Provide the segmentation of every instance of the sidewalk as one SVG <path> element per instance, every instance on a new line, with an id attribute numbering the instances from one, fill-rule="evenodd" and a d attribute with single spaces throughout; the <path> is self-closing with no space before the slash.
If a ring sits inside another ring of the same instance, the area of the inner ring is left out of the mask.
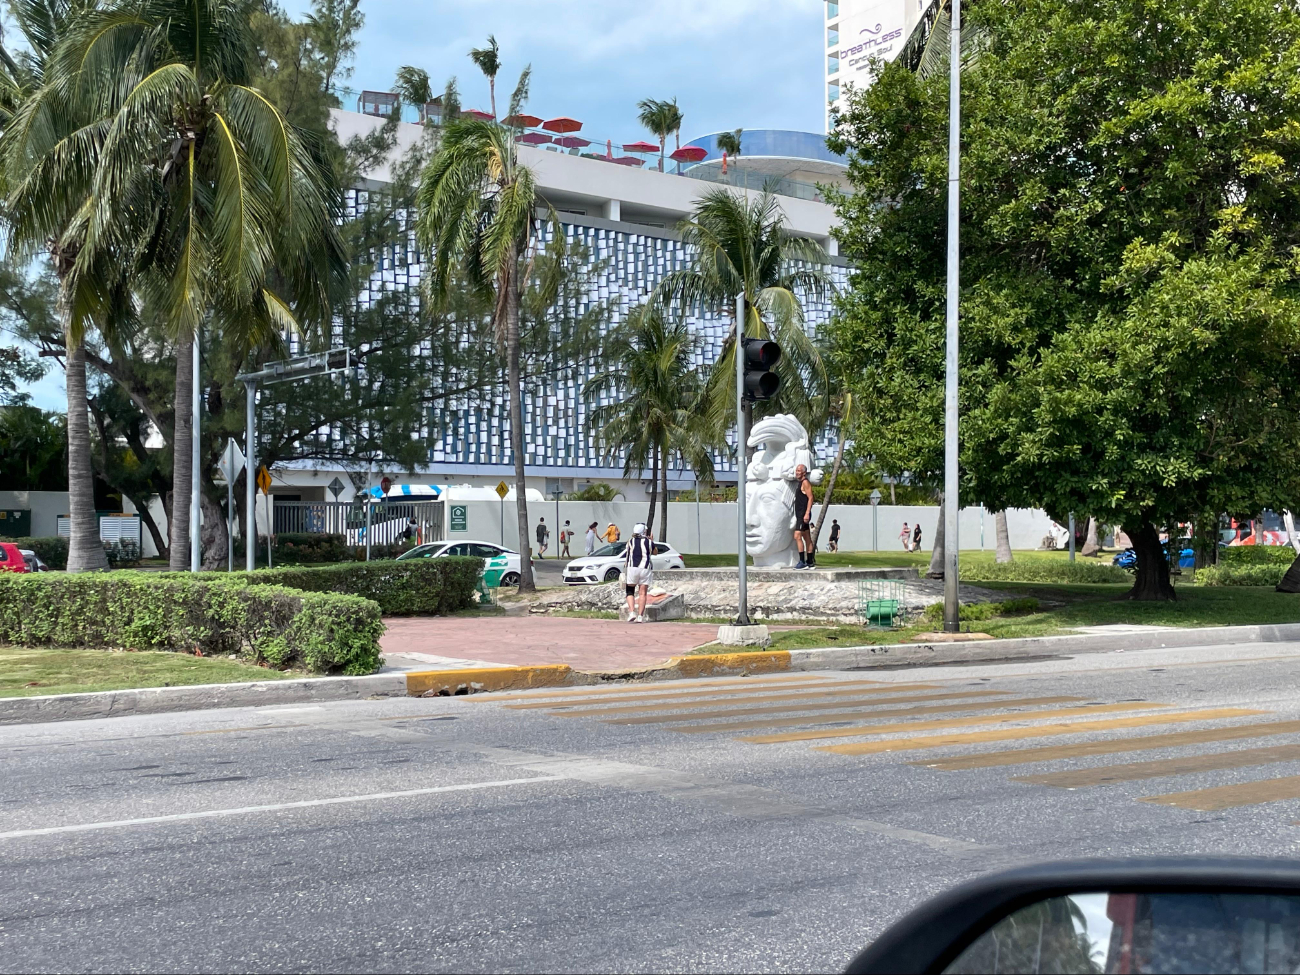
<path id="1" fill-rule="evenodd" d="M 458 617 L 385 618 L 387 630 L 380 642 L 386 667 L 396 670 L 427 670 L 432 666 L 452 668 L 507 666 L 564 665 L 583 671 L 625 670 L 654 667 L 717 639 L 717 625 L 682 623 L 630 624 L 614 620 L 534 616 Z"/>

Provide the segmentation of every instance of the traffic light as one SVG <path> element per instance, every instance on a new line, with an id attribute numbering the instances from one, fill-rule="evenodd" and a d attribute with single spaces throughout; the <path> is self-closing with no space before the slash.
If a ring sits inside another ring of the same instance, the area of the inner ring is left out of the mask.
<path id="1" fill-rule="evenodd" d="M 746 398 L 752 401 L 772 399 L 776 394 L 780 384 L 780 379 L 772 370 L 781 357 L 781 350 L 778 344 L 768 339 L 752 338 L 745 338 L 743 342 L 744 386 Z"/>

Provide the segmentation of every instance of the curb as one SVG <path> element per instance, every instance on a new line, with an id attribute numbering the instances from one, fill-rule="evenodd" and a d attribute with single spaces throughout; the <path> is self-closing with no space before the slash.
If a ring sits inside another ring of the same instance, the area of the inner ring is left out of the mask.
<path id="1" fill-rule="evenodd" d="M 1175 628 L 1111 634 L 1089 634 L 982 641 L 977 643 L 900 644 L 836 648 L 703 654 L 674 657 L 661 666 L 632 671 L 577 671 L 565 665 L 511 666 L 456 670 L 416 671 L 357 677 L 330 677 L 280 681 L 184 686 L 0 699 L 0 725 L 75 720 L 208 709 L 403 697 L 434 697 L 551 687 L 597 685 L 617 680 L 661 681 L 719 676 L 743 676 L 791 671 L 896 669 L 951 664 L 972 664 L 1039 660 L 1085 653 L 1256 643 L 1300 641 L 1300 623 L 1181 629 Z"/>

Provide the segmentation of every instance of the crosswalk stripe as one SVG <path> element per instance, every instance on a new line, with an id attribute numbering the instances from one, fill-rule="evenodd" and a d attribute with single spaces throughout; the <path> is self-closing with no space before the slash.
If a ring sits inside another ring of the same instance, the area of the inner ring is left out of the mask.
<path id="1" fill-rule="evenodd" d="M 1126 702 L 1117 704 L 1095 705 L 1081 707 L 972 716 L 926 721 L 905 722 L 880 725 L 859 725 L 843 728 L 827 728 L 742 737 L 737 740 L 755 744 L 766 744 L 814 740 L 837 737 L 855 737 L 986 724 L 1004 724 L 1048 718 L 1088 716 L 1092 714 L 1165 708 L 1170 705 L 1142 702 Z"/>
<path id="2" fill-rule="evenodd" d="M 660 695 L 666 691 L 665 681 L 629 686 L 612 686 L 598 685 L 561 689 L 542 689 L 526 692 L 528 701 L 546 699 L 580 699 L 606 696 L 633 697 L 644 695 Z M 740 686 L 755 688 L 770 686 L 801 686 L 806 684 L 825 683 L 830 679 L 812 674 L 795 674 L 791 675 L 762 675 L 740 678 L 713 678 L 682 680 L 674 682 L 681 685 L 677 690 L 683 691 L 692 689 Z M 471 699 L 478 702 L 508 699 L 520 700 L 521 691 L 503 691 L 474 694 Z"/>
<path id="3" fill-rule="evenodd" d="M 1291 776 L 1162 795 L 1142 797 L 1138 801 L 1198 811 L 1214 811 L 1243 806 L 1300 798 L 1300 776 Z"/>
<path id="4" fill-rule="evenodd" d="M 859 719 L 868 714 L 888 718 L 928 714 L 978 711 L 1081 701 L 1081 697 L 1062 696 L 1056 697 L 1005 699 L 990 701 L 970 701 L 902 708 L 882 708 L 884 703 L 896 703 L 893 699 L 836 713 L 774 718 L 758 718 L 754 720 L 674 727 L 669 730 L 685 734 L 740 731 L 771 727 L 813 725 Z M 619 719 L 610 723 L 639 723 L 645 719 Z M 782 707 L 773 711 L 806 710 L 793 707 Z M 751 709 L 756 713 L 764 713 L 769 709 Z M 845 702 L 834 702 L 834 706 L 843 707 Z M 669 720 L 658 716 L 653 721 Z M 699 715 L 691 714 L 689 718 L 696 719 Z M 675 717 L 680 721 L 685 715 Z"/>
<path id="5" fill-rule="evenodd" d="M 842 699 L 830 701 L 812 701 L 772 707 L 758 707 L 732 708 L 702 711 L 692 710 L 687 713 L 660 714 L 645 716 L 607 719 L 608 724 L 631 725 L 694 721 L 718 717 L 739 717 L 825 710 L 852 706 L 861 711 L 872 711 L 890 705 L 929 701 L 956 701 L 950 706 L 936 706 L 941 710 L 958 709 L 961 705 L 959 699 L 1005 697 L 1009 692 L 1000 691 L 968 691 L 960 692 L 878 698 Z M 1059 700 L 1082 700 L 1082 698 L 1060 698 Z M 801 723 L 813 723 L 811 717 Z M 709 730 L 718 726 L 700 726 Z M 701 707 L 714 702 L 700 702 Z"/>
<path id="6" fill-rule="evenodd" d="M 1214 742 L 1236 740 L 1300 732 L 1300 720 L 1291 721 L 1264 722 L 1190 731 L 1023 749 L 986 752 L 940 759 L 922 759 L 909 764 L 947 771 L 1045 762 L 1073 758 L 1177 747 Z"/>
<path id="7" fill-rule="evenodd" d="M 725 700 L 752 695 L 770 696 L 783 694 L 792 697 L 811 692 L 842 688 L 864 693 L 887 692 L 898 686 L 872 681 L 849 681 L 827 679 L 814 684 L 802 684 L 792 688 L 783 686 L 715 688 L 711 687 L 659 692 L 653 695 L 640 696 L 623 706 L 637 709 L 647 702 L 694 700 L 715 697 Z M 503 705 L 510 710 L 546 709 L 561 712 L 583 713 L 578 709 L 619 704 L 622 699 L 607 699 L 594 696 L 588 699 L 558 702 L 540 702 L 529 701 Z M 929 689 L 938 685 L 908 685 L 908 686 Z"/>
<path id="8" fill-rule="evenodd" d="M 639 703 L 612 707 L 589 708 L 582 710 L 565 709 L 551 711 L 557 717 L 603 717 L 607 715 L 664 712 L 704 706 L 779 703 L 789 701 L 892 693 L 898 685 L 875 685 L 854 687 L 841 684 L 830 687 L 812 689 L 798 693 L 770 693 L 749 696 L 725 697 L 714 700 L 709 699 L 701 700 L 697 695 L 676 697 L 664 703 L 646 704 Z M 919 689 L 929 689 L 929 685 L 920 685 Z"/>
<path id="9" fill-rule="evenodd" d="M 1015 781 L 1069 789 L 1218 770 L 1241 768 L 1291 761 L 1300 761 L 1300 744 L 1283 745 L 1188 756 L 1171 759 L 1130 763 L 1045 774 L 1013 777 Z"/>
<path id="10" fill-rule="evenodd" d="M 913 750 L 1040 737 L 1079 734 L 1168 723 L 1211 720 L 1268 713 L 1257 710 L 1233 708 L 1222 708 L 1178 713 L 1167 713 L 1096 721 L 1068 722 L 1010 730 L 996 730 L 947 735 L 930 736 L 828 746 L 814 746 L 816 750 L 846 755 L 861 755 L 906 750 Z"/>

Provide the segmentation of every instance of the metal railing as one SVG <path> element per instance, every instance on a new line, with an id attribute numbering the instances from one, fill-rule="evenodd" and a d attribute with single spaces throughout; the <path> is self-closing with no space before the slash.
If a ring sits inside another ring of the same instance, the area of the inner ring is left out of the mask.
<path id="1" fill-rule="evenodd" d="M 682 175 L 695 179 L 743 188 L 759 192 L 766 188 L 779 195 L 818 202 L 826 202 L 822 191 L 816 184 L 779 177 L 767 176 L 735 167 L 725 175 L 713 167 L 695 166 L 682 171 Z"/>
<path id="2" fill-rule="evenodd" d="M 367 534 L 372 545 L 391 544 L 403 539 L 409 525 L 422 542 L 441 541 L 445 539 L 444 503 L 440 500 L 408 501 L 375 501 L 370 504 L 369 527 L 367 531 L 367 504 L 363 497 L 351 502 L 275 502 L 273 510 L 273 530 L 275 534 L 297 533 L 342 535 L 347 545 L 366 545 Z"/>

